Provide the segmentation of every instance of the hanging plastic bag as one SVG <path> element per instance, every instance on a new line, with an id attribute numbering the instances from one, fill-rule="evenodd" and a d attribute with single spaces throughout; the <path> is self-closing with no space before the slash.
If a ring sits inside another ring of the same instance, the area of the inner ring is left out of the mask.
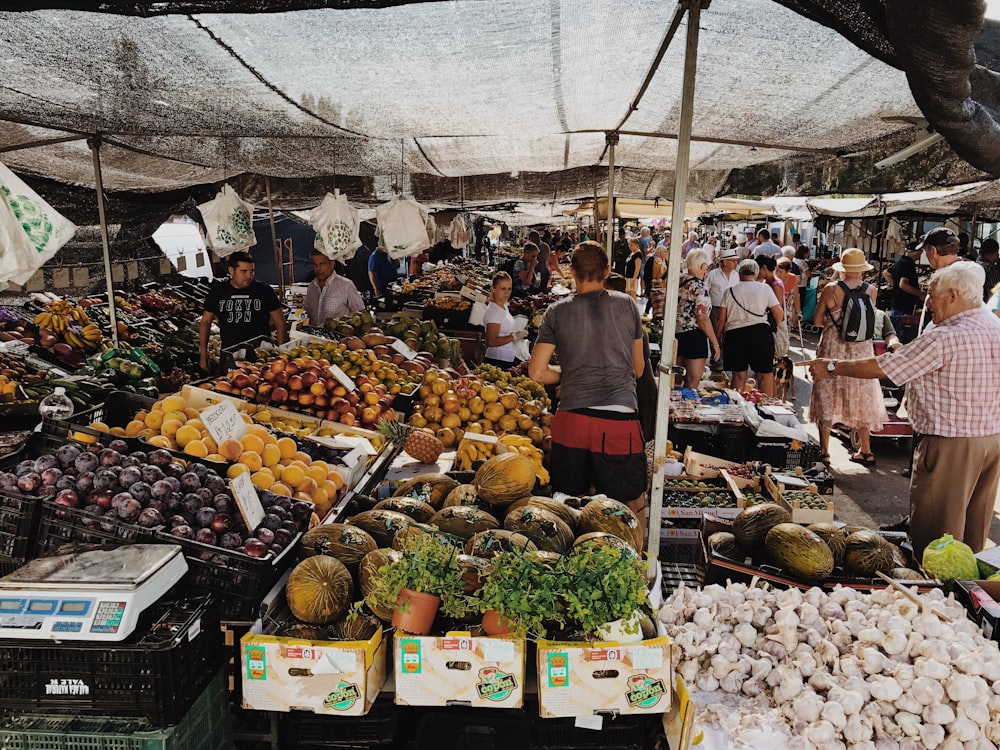
<path id="1" fill-rule="evenodd" d="M 469 243 L 471 238 L 471 234 L 461 214 L 456 214 L 449 226 L 448 231 L 448 239 L 453 248 L 459 250 L 464 249 Z"/>
<path id="2" fill-rule="evenodd" d="M 978 562 L 971 548 L 962 542 L 954 539 L 950 533 L 943 536 L 929 543 L 924 549 L 921 564 L 926 572 L 945 582 L 956 580 L 977 580 L 979 576 Z"/>
<path id="3" fill-rule="evenodd" d="M 412 198 L 395 196 L 390 202 L 376 208 L 376 215 L 382 244 L 390 256 L 396 259 L 415 255 L 431 246 L 426 228 L 427 210 Z"/>
<path id="4" fill-rule="evenodd" d="M 74 234 L 76 226 L 57 212 L 25 183 L 5 166 L 0 163 L 0 283 L 12 281 L 23 286 L 44 263 L 53 257 Z"/>
<path id="5" fill-rule="evenodd" d="M 470 312 L 469 325 L 484 327 L 484 319 L 487 308 L 487 305 L 478 301 L 473 302 Z"/>
<path id="6" fill-rule="evenodd" d="M 310 212 L 309 223 L 316 231 L 315 248 L 331 259 L 347 260 L 353 256 L 362 243 L 359 238 L 359 230 L 360 224 L 357 210 L 350 205 L 345 195 L 341 194 L 337 189 L 333 194 L 327 193 L 321 204 Z"/>
<path id="7" fill-rule="evenodd" d="M 243 201 L 227 183 L 214 199 L 198 206 L 207 229 L 206 245 L 220 257 L 224 258 L 237 251 L 246 251 L 257 243 L 252 224 L 253 206 Z"/>

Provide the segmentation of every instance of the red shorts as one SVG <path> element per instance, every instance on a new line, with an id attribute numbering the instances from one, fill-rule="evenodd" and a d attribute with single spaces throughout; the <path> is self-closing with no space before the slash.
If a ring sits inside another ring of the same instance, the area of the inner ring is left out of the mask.
<path id="1" fill-rule="evenodd" d="M 638 414 L 594 409 L 582 409 L 571 411 L 557 411 L 552 421 L 551 485 L 553 490 L 574 496 L 587 495 L 595 492 L 623 502 L 635 500 L 647 490 L 647 461 Z"/>

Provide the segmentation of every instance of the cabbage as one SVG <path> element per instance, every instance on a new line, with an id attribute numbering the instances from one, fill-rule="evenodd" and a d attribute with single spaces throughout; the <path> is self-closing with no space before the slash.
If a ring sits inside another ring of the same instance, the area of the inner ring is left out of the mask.
<path id="1" fill-rule="evenodd" d="M 922 564 L 925 571 L 945 582 L 957 580 L 976 580 L 979 576 L 978 564 L 974 554 L 970 547 L 962 542 L 955 540 L 949 533 L 930 543 L 923 552 Z"/>

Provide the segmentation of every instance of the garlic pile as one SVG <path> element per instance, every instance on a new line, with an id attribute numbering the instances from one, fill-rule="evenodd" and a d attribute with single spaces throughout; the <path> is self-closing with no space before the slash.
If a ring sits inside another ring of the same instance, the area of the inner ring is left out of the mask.
<path id="1" fill-rule="evenodd" d="M 725 587 L 713 584 L 702 589 L 679 588 L 662 606 L 659 615 L 674 643 L 672 664 L 688 685 L 703 691 L 717 690 L 759 698 L 768 697 L 784 716 L 793 735 L 790 750 L 986 750 L 1000 739 L 1000 650 L 997 643 L 984 638 L 978 626 L 967 618 L 963 607 L 937 590 L 922 595 L 953 620 L 948 624 L 891 589 L 863 593 L 839 587 L 829 594 L 817 588 L 775 590 L 730 583 Z"/>

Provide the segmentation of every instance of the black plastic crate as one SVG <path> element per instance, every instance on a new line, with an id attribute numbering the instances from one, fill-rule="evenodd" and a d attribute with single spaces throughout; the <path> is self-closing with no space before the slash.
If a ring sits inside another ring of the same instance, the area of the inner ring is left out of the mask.
<path id="1" fill-rule="evenodd" d="M 119 546 L 127 544 L 156 543 L 155 529 L 126 523 L 111 514 L 97 518 L 79 508 L 66 507 L 49 500 L 40 500 L 40 506 L 37 537 L 32 556 L 38 557 L 53 553 L 66 545 L 102 545 Z"/>
<path id="2" fill-rule="evenodd" d="M 42 431 L 54 437 L 66 439 L 76 432 L 89 435 L 103 442 L 124 438 L 94 429 L 88 426 L 99 420 L 109 427 L 126 427 L 138 411 L 149 408 L 155 403 L 154 399 L 127 391 L 112 391 L 105 402 L 85 411 L 76 413 L 64 420 L 45 417 L 42 421 Z M 126 439 L 131 444 L 138 446 L 138 440 Z"/>
<path id="3" fill-rule="evenodd" d="M 0 640 L 0 708 L 25 712 L 63 713 L 89 715 L 142 716 L 158 727 L 179 723 L 211 680 L 220 670 L 225 653 L 217 611 L 210 595 L 175 598 L 171 594 L 150 607 L 140 618 L 135 632 L 122 642 Z"/>
<path id="4" fill-rule="evenodd" d="M 543 719 L 538 717 L 532 721 L 532 734 L 533 746 L 539 750 L 574 750 L 588 748 L 607 750 L 642 750 L 647 747 L 646 738 L 652 723 L 647 715 L 634 715 L 604 714 L 601 730 L 596 730 L 575 726 L 576 719 L 572 717 Z M 662 716 L 655 716 L 657 720 L 662 721 Z"/>
<path id="5" fill-rule="evenodd" d="M 161 529 L 156 529 L 152 541 L 179 545 L 188 563 L 189 571 L 178 585 L 213 594 L 222 620 L 228 623 L 251 623 L 259 617 L 259 607 L 265 596 L 277 580 L 292 564 L 296 558 L 296 549 L 303 533 L 298 533 L 280 555 L 256 559 L 237 550 L 229 550 L 191 540 L 178 538 Z"/>
<path id="6" fill-rule="evenodd" d="M 669 562 L 665 560 L 661 562 L 662 580 L 661 591 L 664 601 L 670 596 L 682 585 L 688 588 L 700 588 L 704 579 L 704 571 L 699 566 L 692 562 Z"/>
<path id="7" fill-rule="evenodd" d="M 752 451 L 751 460 L 769 464 L 776 469 L 793 469 L 800 466 L 804 468 L 810 467 L 819 460 L 820 448 L 818 444 L 800 441 L 789 438 L 757 438 Z"/>
<path id="8" fill-rule="evenodd" d="M 743 425 L 731 425 L 719 424 L 717 433 L 713 438 L 718 451 L 715 455 L 726 460 L 738 463 L 743 463 L 750 460 L 754 436 L 751 430 Z"/>
<path id="9" fill-rule="evenodd" d="M 412 750 L 508 750 L 513 747 L 522 750 L 532 750 L 532 726 L 528 717 L 519 711 L 498 709 L 486 711 L 456 707 L 449 707 L 442 711 L 429 711 L 420 719 L 412 746 Z"/>
<path id="10" fill-rule="evenodd" d="M 389 699 L 374 702 L 369 713 L 363 716 L 340 716 L 318 715 L 309 712 L 295 711 L 282 715 L 279 731 L 284 747 L 305 749 L 310 748 L 356 748 L 387 744 L 395 741 L 400 711 Z"/>
<path id="11" fill-rule="evenodd" d="M 41 500 L 37 498 L 0 490 L 0 563 L 22 563 L 33 555 L 35 538 L 38 526 Z"/>

